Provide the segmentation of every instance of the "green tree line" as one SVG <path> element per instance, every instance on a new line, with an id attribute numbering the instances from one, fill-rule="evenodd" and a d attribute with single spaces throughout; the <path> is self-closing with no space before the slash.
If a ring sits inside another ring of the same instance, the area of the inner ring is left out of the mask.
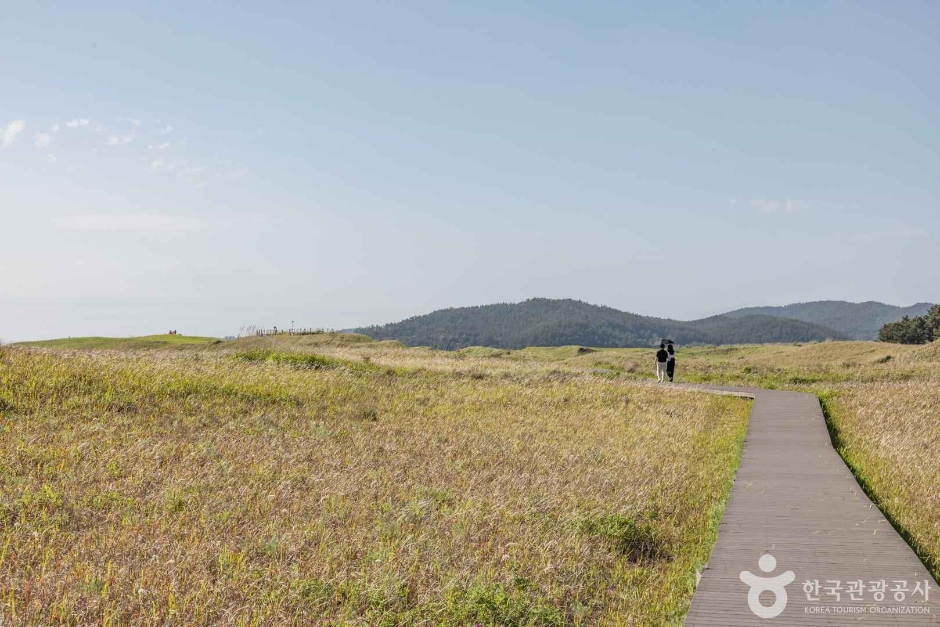
<path id="1" fill-rule="evenodd" d="M 925 315 L 913 317 L 904 316 L 901 320 L 885 324 L 878 333 L 879 341 L 904 344 L 925 344 L 933 341 L 940 340 L 940 305 L 934 305 Z"/>

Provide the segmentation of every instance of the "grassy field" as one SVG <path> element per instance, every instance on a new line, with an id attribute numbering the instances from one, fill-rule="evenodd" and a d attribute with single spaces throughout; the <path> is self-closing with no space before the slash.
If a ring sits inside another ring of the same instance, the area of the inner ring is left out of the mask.
<path id="1" fill-rule="evenodd" d="M 206 337 L 162 334 L 158 335 L 144 336 L 125 338 L 91 337 L 67 338 L 20 343 L 19 345 L 57 349 L 69 349 L 88 350 L 92 349 L 113 350 L 133 350 L 178 347 L 182 347 L 219 342 L 216 338 Z"/>
<path id="2" fill-rule="evenodd" d="M 282 336 L 158 347 L 116 339 L 109 350 L 13 347 L 0 351 L 0 611 L 5 619 L 33 623 L 103 623 L 411 625 L 680 624 L 714 535 L 746 425 L 747 402 L 652 384 L 652 352 L 637 349 L 539 348 L 511 351 L 477 347 L 448 353 L 337 333 L 314 336 Z M 870 495 L 901 530 L 937 578 L 940 561 L 940 344 L 920 347 L 861 342 L 679 348 L 678 380 L 804 390 L 820 395 L 837 447 Z"/>
<path id="3" fill-rule="evenodd" d="M 106 344 L 122 350 L 65 350 L 60 346 L 0 348 L 0 623 L 21 624 L 615 625 L 680 624 L 691 597 L 697 572 L 707 558 L 737 461 L 749 407 L 748 401 L 647 385 L 616 370 L 583 361 L 601 354 L 575 349 L 511 354 L 483 349 L 446 353 L 337 335 L 257 338 L 233 342 L 154 346 L 148 342 Z"/>
<path id="4" fill-rule="evenodd" d="M 713 347 L 679 347 L 678 382 L 729 384 L 797 390 L 815 393 L 823 404 L 835 445 L 866 491 L 908 540 L 940 583 L 940 343 L 923 346 L 856 341 L 795 344 L 747 345 Z M 648 381 L 654 377 L 653 351 L 640 349 L 597 349 L 571 346 L 507 351 L 477 347 L 454 353 L 438 353 L 413 349 L 405 352 L 408 363 L 417 368 L 432 358 L 452 369 L 472 367 L 488 371 L 510 371 L 517 364 L 544 371 L 577 372 L 612 381 Z M 320 352 L 341 357 L 391 363 L 403 351 L 374 345 L 320 347 Z"/>

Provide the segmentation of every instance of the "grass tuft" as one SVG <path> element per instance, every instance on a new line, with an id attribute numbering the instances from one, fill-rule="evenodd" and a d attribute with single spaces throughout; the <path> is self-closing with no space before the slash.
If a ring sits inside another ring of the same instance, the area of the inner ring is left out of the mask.
<path id="1" fill-rule="evenodd" d="M 619 554 L 632 561 L 638 562 L 650 560 L 668 559 L 668 552 L 661 538 L 658 537 L 655 521 L 657 516 L 653 513 L 638 517 L 622 513 L 611 513 L 585 517 L 579 521 L 578 528 L 582 533 L 602 538 Z"/>
<path id="2" fill-rule="evenodd" d="M 509 585 L 496 583 L 476 584 L 452 594 L 448 601 L 447 611 L 455 624 L 474 624 L 507 627 L 547 627 L 564 625 L 568 623 L 564 615 L 534 591 L 525 579 L 517 578 Z"/>

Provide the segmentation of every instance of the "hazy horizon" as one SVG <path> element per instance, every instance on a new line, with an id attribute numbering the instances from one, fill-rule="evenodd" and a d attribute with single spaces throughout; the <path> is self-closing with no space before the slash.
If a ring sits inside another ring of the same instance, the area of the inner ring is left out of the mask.
<path id="1" fill-rule="evenodd" d="M 742 307 L 825 300 L 876 301 L 899 305 L 940 301 L 940 83 L 931 79 L 940 60 L 940 41 L 934 36 L 940 5 L 928 2 L 761 6 L 743 2 L 711 6 L 634 7 L 604 3 L 347 4 L 211 6 L 171 1 L 148 7 L 109 2 L 51 5 L 18 4 L 5 8 L 0 67 L 6 85 L 0 104 L 0 340 L 9 341 L 92 335 L 128 336 L 166 332 L 224 337 L 247 325 L 346 328 L 391 322 L 443 308 L 545 298 L 573 298 L 643 315 L 691 320 Z"/>
<path id="2" fill-rule="evenodd" d="M 449 305 L 432 310 L 418 312 L 394 319 L 353 324 L 324 325 L 318 324 L 309 324 L 303 320 L 294 318 L 280 321 L 266 321 L 258 323 L 246 323 L 236 328 L 211 332 L 198 330 L 193 331 L 176 327 L 157 328 L 125 333 L 84 333 L 80 332 L 55 335 L 17 338 L 0 336 L 1 342 L 16 342 L 90 336 L 117 337 L 128 337 L 160 334 L 175 329 L 182 335 L 213 337 L 237 336 L 242 329 L 251 325 L 266 328 L 278 327 L 285 330 L 290 328 L 292 323 L 298 328 L 323 328 L 337 330 L 352 329 L 398 322 L 414 316 L 419 316 L 443 309 L 450 309 L 501 304 L 516 304 L 534 298 L 545 298 L 540 296 L 534 296 L 517 301 L 500 301 Z M 669 318 L 682 321 L 691 321 L 723 314 L 745 307 L 780 306 L 792 304 L 800 304 L 800 302 L 757 305 L 747 305 L 725 308 L 718 311 L 690 318 L 677 318 L 652 312 L 621 309 L 602 302 L 583 301 L 591 305 L 612 307 L 628 313 L 657 318 Z M 127 312 L 116 303 L 108 304 L 94 303 L 105 309 L 100 313 L 103 317 L 102 323 L 109 329 L 124 328 Z M 920 301 L 902 304 L 873 301 L 904 308 L 930 301 Z M 140 318 L 134 318 L 129 328 L 136 329 L 140 324 Z M 853 303 L 873 302 L 870 299 Z M 137 305 L 146 306 L 143 302 Z"/>

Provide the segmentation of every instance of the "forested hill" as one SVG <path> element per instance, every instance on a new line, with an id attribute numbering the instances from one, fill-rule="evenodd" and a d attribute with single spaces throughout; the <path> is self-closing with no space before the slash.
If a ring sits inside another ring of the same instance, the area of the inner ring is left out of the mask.
<path id="1" fill-rule="evenodd" d="M 830 328 L 853 339 L 868 340 L 877 339 L 879 331 L 884 324 L 901 320 L 903 316 L 915 317 L 925 315 L 931 307 L 931 303 L 919 303 L 906 307 L 901 307 L 873 301 L 854 303 L 843 301 L 818 301 L 770 307 L 752 307 L 735 310 L 723 315 L 734 317 L 765 315 L 799 320 Z"/>
<path id="2" fill-rule="evenodd" d="M 681 344 L 727 344 L 806 341 L 846 338 L 833 330 L 796 320 L 758 315 L 733 318 L 718 316 L 687 322 L 643 316 L 569 299 L 559 300 L 537 298 L 514 304 L 499 304 L 445 309 L 382 326 L 367 327 L 354 330 L 378 340 L 395 339 L 412 346 L 427 346 L 450 350 L 473 346 L 486 346 L 513 349 L 535 346 L 581 345 L 599 347 L 646 347 L 655 344 L 662 338 L 669 338 Z"/>

